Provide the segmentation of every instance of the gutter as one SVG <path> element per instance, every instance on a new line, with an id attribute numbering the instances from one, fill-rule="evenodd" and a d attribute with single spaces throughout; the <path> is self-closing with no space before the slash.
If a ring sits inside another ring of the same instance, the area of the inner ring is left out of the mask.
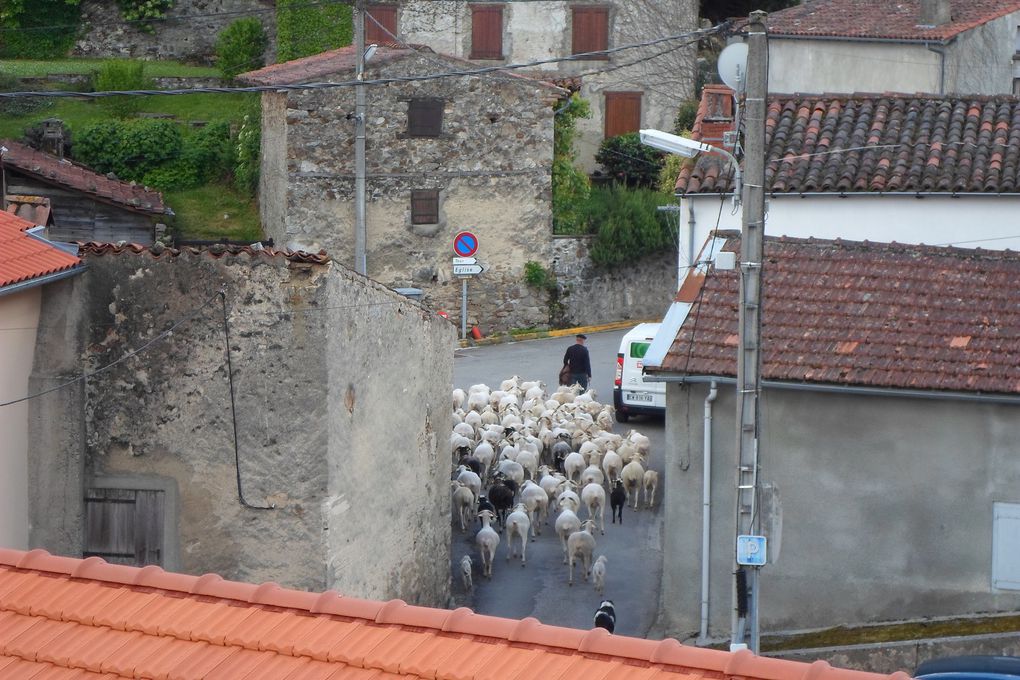
<path id="1" fill-rule="evenodd" d="M 21 282 L 16 283 L 0 288 L 0 297 L 19 292 L 41 285 L 50 283 L 82 273 L 86 269 L 86 265 L 78 265 L 70 269 Z"/>
<path id="2" fill-rule="evenodd" d="M 791 35 L 778 34 L 769 32 L 769 39 L 787 40 L 845 42 L 854 43 L 869 43 L 915 45 L 927 46 L 933 43 L 946 46 L 955 40 L 956 36 L 939 41 L 921 38 L 916 39 L 837 36 L 827 36 L 823 35 L 813 36 Z"/>
<path id="3" fill-rule="evenodd" d="M 939 55 L 939 90 L 938 94 L 945 95 L 946 67 L 946 58 L 947 54 L 946 47 L 947 43 L 943 43 L 938 46 L 933 46 L 930 44 L 926 43 L 925 48 L 929 51 Z"/>
<path id="4" fill-rule="evenodd" d="M 762 388 L 810 392 L 927 399 L 942 401 L 962 401 L 967 402 L 1020 405 L 1020 395 L 970 393 L 954 391 L 939 392 L 928 390 L 885 388 L 785 382 L 762 380 Z M 710 376 L 703 375 L 693 376 L 654 374 L 645 373 L 644 378 L 645 382 L 654 382 L 692 384 L 714 384 L 735 385 L 736 379 L 732 377 Z"/>
<path id="5" fill-rule="evenodd" d="M 986 197 L 990 198 L 1005 197 L 1020 197 L 1020 192 L 943 192 L 921 191 L 885 192 L 855 192 L 833 191 L 795 192 L 773 192 L 768 192 L 768 198 L 788 198 L 827 197 L 844 199 L 848 198 L 869 197 L 882 197 L 886 196 L 923 198 L 930 197 L 940 197 L 957 199 L 961 198 Z M 732 195 L 732 190 L 727 192 L 681 193 L 673 194 L 677 199 L 713 198 Z"/>

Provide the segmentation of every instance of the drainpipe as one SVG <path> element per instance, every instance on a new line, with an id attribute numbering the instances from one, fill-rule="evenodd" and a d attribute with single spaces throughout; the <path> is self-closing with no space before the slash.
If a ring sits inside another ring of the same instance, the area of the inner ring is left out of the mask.
<path id="1" fill-rule="evenodd" d="M 693 198 L 688 199 L 688 211 L 689 215 L 688 226 L 688 266 L 693 268 L 695 257 L 694 253 L 695 243 L 695 239 L 696 219 Z"/>
<path id="2" fill-rule="evenodd" d="M 703 447 L 703 484 L 702 535 L 701 596 L 701 619 L 699 636 L 698 640 L 699 644 L 707 644 L 708 640 L 709 615 L 710 551 L 711 519 L 711 473 L 712 451 L 712 404 L 716 400 L 718 392 L 716 381 L 711 381 L 709 393 L 705 400 L 704 406 Z"/>

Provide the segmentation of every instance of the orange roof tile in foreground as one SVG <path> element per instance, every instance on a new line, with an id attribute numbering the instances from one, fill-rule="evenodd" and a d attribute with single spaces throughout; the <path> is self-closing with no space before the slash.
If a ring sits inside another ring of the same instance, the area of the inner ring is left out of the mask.
<path id="1" fill-rule="evenodd" d="M 602 629 L 584 631 L 543 625 L 531 617 L 520 621 L 479 615 L 463 608 L 452 611 L 410 606 L 401 601 L 378 602 L 344 597 L 334 592 L 314 593 L 288 590 L 271 583 L 259 585 L 230 582 L 211 574 L 199 577 L 168 573 L 157 567 L 139 568 L 108 564 L 96 556 L 84 560 L 53 556 L 41 549 L 28 552 L 0 549 L 0 675 L 4 678 L 185 678 L 246 679 L 429 678 L 466 680 L 476 678 L 507 680 L 534 678 L 676 680 L 699 678 L 766 680 L 908 680 L 903 672 L 888 676 L 832 668 L 824 662 L 809 664 L 684 646 L 675 640 L 653 641 L 610 635 Z"/>
<path id="2" fill-rule="evenodd" d="M 37 238 L 25 232 L 36 225 L 11 213 L 0 211 L 0 288 L 26 282 L 73 269 L 80 265 L 80 258 L 62 250 L 42 239 Z"/>

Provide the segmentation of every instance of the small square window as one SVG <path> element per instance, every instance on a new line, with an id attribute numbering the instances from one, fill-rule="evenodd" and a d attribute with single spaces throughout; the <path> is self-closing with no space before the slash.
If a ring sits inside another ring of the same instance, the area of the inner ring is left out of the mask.
<path id="1" fill-rule="evenodd" d="M 442 131 L 443 107 L 443 100 L 428 98 L 412 99 L 408 102 L 408 122 L 407 135 L 413 137 L 439 137 Z"/>
<path id="2" fill-rule="evenodd" d="M 411 193 L 411 220 L 412 224 L 437 224 L 439 221 L 439 190 L 413 190 Z"/>

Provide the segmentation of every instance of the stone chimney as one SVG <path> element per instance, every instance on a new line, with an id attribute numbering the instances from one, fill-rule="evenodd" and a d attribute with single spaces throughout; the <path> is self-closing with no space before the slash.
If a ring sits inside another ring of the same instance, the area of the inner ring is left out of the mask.
<path id="1" fill-rule="evenodd" d="M 921 0 L 921 7 L 919 25 L 928 26 L 937 26 L 951 22 L 951 15 L 950 0 Z"/>

